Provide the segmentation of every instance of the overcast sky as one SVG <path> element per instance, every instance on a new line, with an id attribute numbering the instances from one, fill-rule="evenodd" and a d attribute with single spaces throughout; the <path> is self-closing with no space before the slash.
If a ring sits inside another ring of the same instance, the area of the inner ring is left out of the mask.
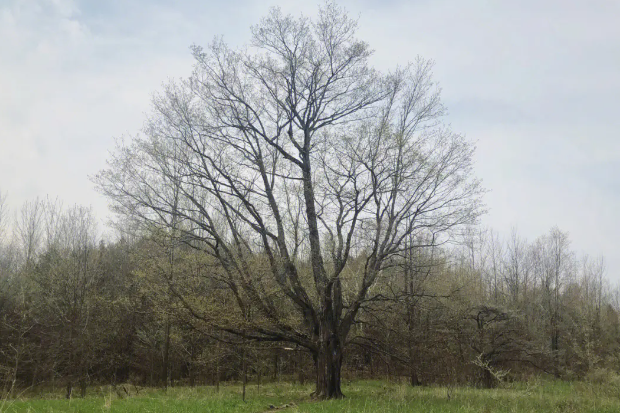
<path id="1" fill-rule="evenodd" d="M 605 257 L 609 277 L 616 284 L 619 278 L 619 159 L 619 52 L 619 1 L 551 1 L 375 1 L 341 1 L 359 21 L 359 36 L 376 50 L 372 63 L 381 70 L 408 63 L 418 55 L 435 60 L 435 78 L 441 85 L 451 127 L 477 143 L 476 172 L 490 192 L 485 198 L 490 211 L 482 223 L 506 235 L 513 226 L 530 242 L 556 225 L 570 235 L 575 252 Z M 250 29 L 274 4 L 293 14 L 316 15 L 316 3 L 305 1 L 264 1 L 0 0 L 0 190 L 9 194 L 10 206 L 16 211 L 24 201 L 46 196 L 57 197 L 66 204 L 91 204 L 103 223 L 109 215 L 106 200 L 95 191 L 88 177 L 103 168 L 115 138 L 138 134 L 149 108 L 151 95 L 168 79 L 188 76 L 192 68 L 190 44 L 205 45 L 219 34 L 232 46 L 241 46 L 249 40 Z"/>

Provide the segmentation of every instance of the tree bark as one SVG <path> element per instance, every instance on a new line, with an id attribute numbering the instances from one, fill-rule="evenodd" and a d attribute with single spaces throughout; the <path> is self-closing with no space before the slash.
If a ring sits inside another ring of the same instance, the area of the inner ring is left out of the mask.
<path id="1" fill-rule="evenodd" d="M 85 378 L 81 378 L 80 381 L 80 396 L 81 398 L 85 398 L 86 397 L 87 385 L 87 381 Z"/>
<path id="2" fill-rule="evenodd" d="M 410 374 L 410 385 L 414 387 L 420 386 L 422 384 L 421 383 L 418 377 L 415 367 L 413 365 L 409 368 L 411 369 Z"/>
<path id="3" fill-rule="evenodd" d="M 300 385 L 304 385 L 305 381 L 304 362 L 304 354 L 303 352 L 298 350 L 297 355 L 297 360 L 298 380 Z"/>
<path id="4" fill-rule="evenodd" d="M 245 402 L 246 398 L 247 373 L 246 347 L 245 339 L 244 339 L 242 350 L 242 401 Z"/>
<path id="5" fill-rule="evenodd" d="M 329 323 L 324 323 L 321 333 L 321 341 L 316 359 L 316 368 L 317 372 L 316 385 L 314 396 L 320 399 L 339 399 L 344 397 L 341 388 L 341 372 L 343 356 L 343 352 L 342 343 L 337 333 L 327 325 Z"/>
<path id="6" fill-rule="evenodd" d="M 67 383 L 66 390 L 66 399 L 71 399 L 72 394 L 72 390 L 73 384 L 71 380 L 70 379 Z"/>
<path id="7" fill-rule="evenodd" d="M 273 364 L 272 380 L 275 382 L 278 380 L 278 375 L 279 357 L 278 350 L 276 349 L 274 353 Z"/>
<path id="8" fill-rule="evenodd" d="M 484 388 L 490 389 L 494 387 L 494 384 L 492 375 L 489 369 L 483 369 L 483 384 Z"/>
<path id="9" fill-rule="evenodd" d="M 161 372 L 161 381 L 164 389 L 167 389 L 169 380 L 169 369 L 170 339 L 170 330 L 171 328 L 169 316 L 167 314 L 164 329 L 164 339 L 162 371 Z"/>
<path id="10" fill-rule="evenodd" d="M 216 342 L 216 365 L 215 378 L 216 392 L 219 392 L 220 386 L 220 361 L 221 353 L 220 344 L 220 340 L 219 338 Z M 220 339 L 222 333 L 218 333 Z"/>

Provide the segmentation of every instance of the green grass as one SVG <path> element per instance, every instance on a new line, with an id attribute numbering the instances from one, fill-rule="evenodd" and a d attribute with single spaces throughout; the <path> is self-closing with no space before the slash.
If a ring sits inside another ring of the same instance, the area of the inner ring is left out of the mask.
<path id="1" fill-rule="evenodd" d="M 76 413 L 107 412 L 161 412 L 182 413 L 199 412 L 203 413 L 218 412 L 352 412 L 571 412 L 619 412 L 619 380 L 617 376 L 613 382 L 599 383 L 551 381 L 535 381 L 509 384 L 497 389 L 487 390 L 465 387 L 450 389 L 450 400 L 447 396 L 448 388 L 436 386 L 413 388 L 405 384 L 391 383 L 379 381 L 358 381 L 344 384 L 345 400 L 315 401 L 310 398 L 311 387 L 284 383 L 263 385 L 259 390 L 255 384 L 247 387 L 247 402 L 241 402 L 241 385 L 223 385 L 218 393 L 211 387 L 181 387 L 171 388 L 166 391 L 155 389 L 144 389 L 137 394 L 122 398 L 108 387 L 92 388 L 85 399 L 62 400 L 62 393 L 51 393 L 15 400 L 4 406 L 5 412 L 72 412 Z M 270 405 L 278 409 L 270 409 Z"/>

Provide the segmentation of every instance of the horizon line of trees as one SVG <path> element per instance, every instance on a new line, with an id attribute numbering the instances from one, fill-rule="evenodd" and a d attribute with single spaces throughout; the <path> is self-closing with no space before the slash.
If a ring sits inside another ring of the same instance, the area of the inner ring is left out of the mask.
<path id="1" fill-rule="evenodd" d="M 99 236 L 92 210 L 78 206 L 64 208 L 57 200 L 26 202 L 10 225 L 4 196 L 0 202 L 0 353 L 0 382 L 5 396 L 22 388 L 43 386 L 64 387 L 68 398 L 77 391 L 84 396 L 88 385 L 132 383 L 138 386 L 217 385 L 222 381 L 263 382 L 278 380 L 314 381 L 312 355 L 301 346 L 265 340 L 253 333 L 258 325 L 268 325 L 259 312 L 243 314 L 218 270 L 219 264 L 204 253 L 161 231 L 119 231 L 118 240 L 105 242 Z M 502 380 L 520 380 L 532 375 L 543 374 L 566 379 L 583 378 L 604 370 L 619 373 L 619 295 L 606 279 L 603 258 L 578 257 L 572 252 L 568 235 L 557 228 L 529 243 L 514 230 L 505 240 L 492 231 L 474 227 L 462 234 L 462 243 L 450 246 L 406 249 L 383 274 L 371 299 L 365 304 L 346 344 L 343 377 L 406 379 L 413 385 L 462 383 L 492 387 Z M 252 263 L 255 273 L 270 271 L 264 258 Z M 353 258 L 349 272 L 365 262 L 363 252 Z M 284 315 L 290 311 L 285 300 L 279 300 Z M 235 331 L 247 328 L 248 333 L 242 336 Z"/>

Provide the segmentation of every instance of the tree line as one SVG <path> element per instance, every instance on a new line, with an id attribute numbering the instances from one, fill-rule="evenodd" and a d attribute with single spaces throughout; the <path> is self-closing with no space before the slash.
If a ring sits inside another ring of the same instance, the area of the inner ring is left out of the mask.
<path id="1" fill-rule="evenodd" d="M 67 396 L 85 393 L 88 385 L 133 383 L 138 386 L 217 385 L 226 380 L 258 384 L 278 380 L 314 382 L 316 363 L 308 350 L 298 344 L 271 340 L 256 333 L 271 324 L 258 310 L 243 312 L 215 259 L 160 232 L 133 234 L 125 230 L 113 241 L 103 242 L 90 209 L 77 206 L 65 208 L 58 202 L 36 200 L 23 205 L 12 225 L 4 225 L 0 247 L 0 373 L 4 394 L 31 387 L 65 387 Z M 461 383 L 492 387 L 503 380 L 521 380 L 533 375 L 546 375 L 573 380 L 608 370 L 619 374 L 619 293 L 606 282 L 603 260 L 577 256 L 571 249 L 568 234 L 554 228 L 529 244 L 514 231 L 504 240 L 491 230 L 474 229 L 463 234 L 463 242 L 456 246 L 407 248 L 383 274 L 365 303 L 344 345 L 343 375 L 347 378 L 405 379 L 413 385 Z M 341 281 L 347 286 L 367 258 L 357 255 Z M 267 257 L 257 257 L 251 264 L 256 277 L 264 277 L 270 270 Z M 284 296 L 275 299 L 282 317 L 295 318 L 295 312 Z M 308 269 L 300 275 L 305 282 L 312 282 L 312 272 Z M 4 224 L 9 215 L 4 207 Z"/>
<path id="2" fill-rule="evenodd" d="M 2 254 L 2 362 L 8 383 L 63 382 L 69 396 L 77 385 L 83 393 L 92 380 L 166 385 L 181 381 L 258 380 L 298 373 L 298 380 L 314 382 L 316 398 L 342 398 L 341 380 L 345 376 L 408 376 L 412 384 L 440 382 L 475 382 L 488 387 L 506 378 L 539 371 L 559 377 L 585 374 L 618 359 L 618 306 L 604 285 L 604 264 L 586 259 L 578 266 L 566 234 L 555 228 L 531 245 L 514 233 L 507 241 L 479 228 L 485 190 L 473 172 L 474 144 L 447 126 L 439 87 L 432 77 L 433 62 L 421 57 L 385 73 L 371 66 L 372 49 L 356 37 L 357 22 L 333 2 L 324 4 L 315 19 L 283 15 L 277 7 L 251 29 L 251 42 L 244 48 L 232 49 L 219 37 L 205 48 L 193 46 L 194 70 L 188 78 L 169 82 L 153 100 L 153 110 L 139 135 L 118 143 L 105 168 L 91 179 L 110 201 L 119 233 L 115 241 L 102 242 L 95 234 L 93 213 L 82 207 L 63 209 L 58 203 L 35 201 L 23 206 Z"/>

